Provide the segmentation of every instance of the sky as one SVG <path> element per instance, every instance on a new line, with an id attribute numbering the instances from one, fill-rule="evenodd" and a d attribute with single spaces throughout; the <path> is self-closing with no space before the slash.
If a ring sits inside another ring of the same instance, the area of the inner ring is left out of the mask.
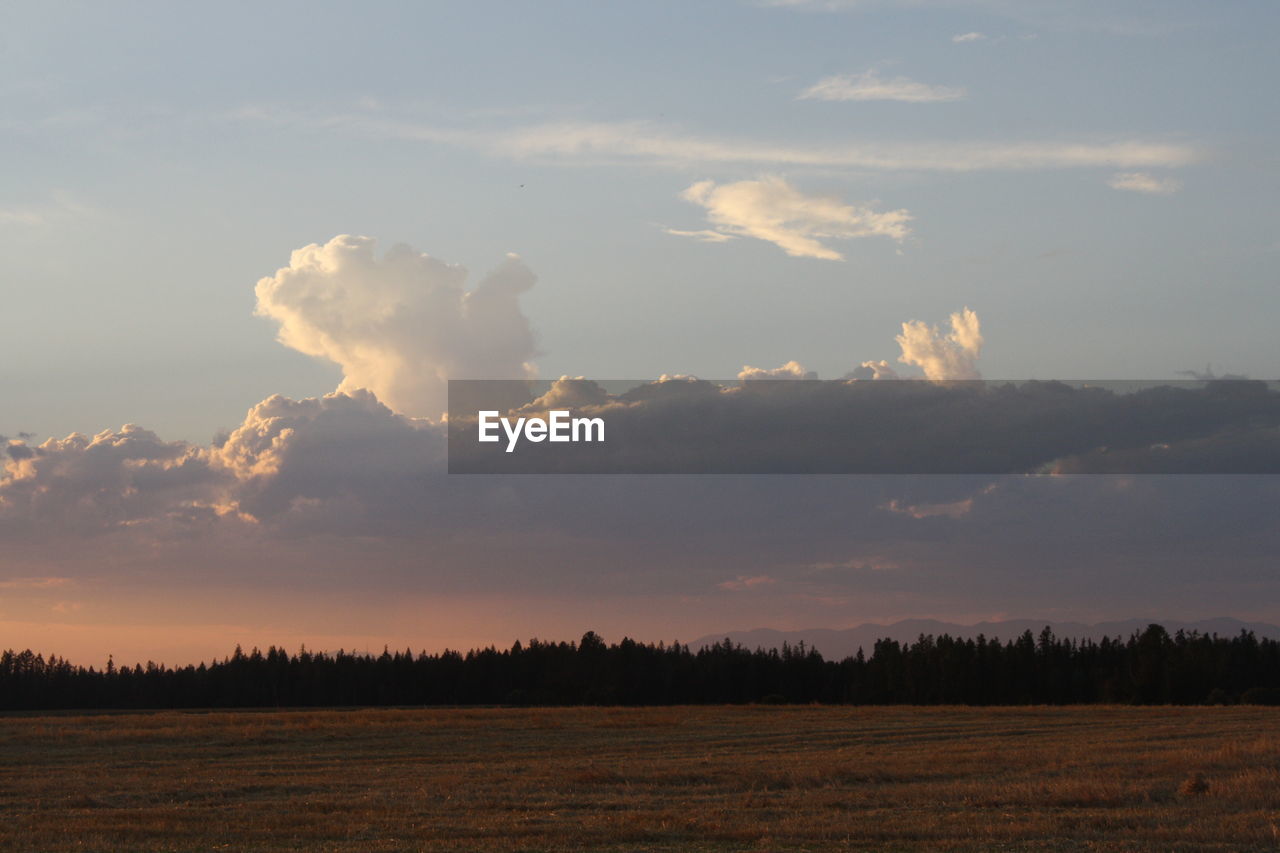
<path id="1" fill-rule="evenodd" d="M 442 384 L 449 378 L 735 376 L 789 365 L 827 379 L 879 368 L 934 378 L 1172 379 L 1189 370 L 1275 379 L 1280 356 L 1278 115 L 1270 106 L 1279 10 L 1271 3 L 918 0 L 548 3 L 5 4 L 0 50 L 0 220 L 0 433 L 11 448 L 0 484 L 0 647 L 28 646 L 98 663 L 107 653 L 180 662 L 251 644 L 441 647 L 597 632 L 666 639 L 756 627 L 832 627 L 897 618 L 1280 617 L 1270 560 L 1275 489 L 1268 478 L 1086 478 L 1048 485 L 1009 480 L 451 478 L 441 473 Z"/>

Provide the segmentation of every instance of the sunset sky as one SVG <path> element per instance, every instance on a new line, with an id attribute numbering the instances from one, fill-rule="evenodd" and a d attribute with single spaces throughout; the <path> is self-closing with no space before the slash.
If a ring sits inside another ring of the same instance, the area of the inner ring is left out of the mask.
<path id="1" fill-rule="evenodd" d="M 833 627 L 922 616 L 950 619 L 1280 618 L 1278 485 L 1273 477 L 469 477 L 444 474 L 444 384 L 449 378 L 738 376 L 752 369 L 835 379 L 859 370 L 936 378 L 1174 379 L 1190 371 L 1278 378 L 1280 176 L 1275 3 L 1001 0 L 795 0 L 610 3 L 6 4 L 0 39 L 0 243 L 0 648 L 32 648 L 82 661 L 191 661 L 251 645 L 425 649 L 582 635 L 684 640 L 731 629 Z"/>

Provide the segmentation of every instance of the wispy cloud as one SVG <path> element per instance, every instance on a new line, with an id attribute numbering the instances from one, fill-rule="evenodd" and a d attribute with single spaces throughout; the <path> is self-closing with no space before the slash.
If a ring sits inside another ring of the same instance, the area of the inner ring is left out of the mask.
<path id="1" fill-rule="evenodd" d="M 700 181 L 682 192 L 682 198 L 706 208 L 708 219 L 719 233 L 755 238 L 775 244 L 791 256 L 842 261 L 843 255 L 824 244 L 822 240 L 882 236 L 901 241 L 910 233 L 908 223 L 912 217 L 906 210 L 877 211 L 866 205 L 851 205 L 829 196 L 805 194 L 780 177 L 769 176 L 759 179 L 717 185 L 712 181 Z"/>
<path id="2" fill-rule="evenodd" d="M 0 226 L 10 226 L 32 228 L 41 228 L 72 218 L 91 214 L 94 210 L 64 192 L 54 192 L 47 202 L 24 205 L 0 206 Z"/>
<path id="3" fill-rule="evenodd" d="M 28 590 L 49 589 L 65 587 L 75 583 L 72 579 L 64 577 L 20 577 L 0 580 L 0 590 Z"/>
<path id="4" fill-rule="evenodd" d="M 1194 27 L 1198 24 L 1194 15 L 1185 10 L 1169 8 L 1171 4 L 1152 4 L 1145 8 L 1138 4 L 1118 3 L 1113 0 L 1075 0 L 1067 4 L 1060 0 L 748 0 L 753 6 L 819 13 L 858 13 L 939 9 L 946 10 L 971 9 L 982 14 L 1010 19 L 1027 25 L 1069 31 L 1099 32 L 1119 36 L 1151 36 Z"/>
<path id="5" fill-rule="evenodd" d="M 465 148 L 508 159 L 572 165 L 635 165 L 677 168 L 743 166 L 923 172 L 1027 171 L 1078 168 L 1142 169 L 1183 167 L 1202 159 L 1202 152 L 1190 144 L 1123 138 L 1104 140 L 980 141 L 857 141 L 816 145 L 700 135 L 648 121 L 591 122 L 587 121 L 561 121 L 502 128 L 444 127 L 386 115 L 362 113 L 322 114 L 255 108 L 234 113 L 233 120 L 262 122 L 308 130 L 347 133 L 374 138 L 413 140 Z"/>
<path id="6" fill-rule="evenodd" d="M 1182 188 L 1182 184 L 1179 180 L 1169 177 L 1157 177 L 1145 172 L 1123 172 L 1113 175 L 1108 181 L 1108 185 L 1114 189 L 1151 194 L 1161 194 L 1166 195 L 1175 193 Z"/>
<path id="7" fill-rule="evenodd" d="M 624 161 L 685 166 L 696 164 L 749 164 L 848 168 L 881 171 L 1006 171 L 1090 167 L 1179 167 L 1197 160 L 1197 152 L 1191 146 L 1134 140 L 1102 142 L 1017 142 L 855 143 L 827 146 L 810 146 L 694 136 L 671 131 L 643 122 L 615 123 L 557 123 L 475 136 L 470 139 L 500 155 L 521 158 Z"/>
<path id="8" fill-rule="evenodd" d="M 0 208 L 0 225 L 41 226 L 47 222 L 46 214 L 36 208 L 12 207 Z"/>
<path id="9" fill-rule="evenodd" d="M 711 230 L 682 230 L 670 228 L 663 228 L 664 232 L 671 235 L 685 237 L 704 242 L 716 243 L 729 241 L 735 239 L 733 235 L 722 232 Z"/>
<path id="10" fill-rule="evenodd" d="M 988 36 L 983 33 L 975 31 L 955 35 L 950 39 L 954 43 L 964 43 L 988 40 Z"/>
<path id="11" fill-rule="evenodd" d="M 907 504 L 894 498 L 880 508 L 893 513 L 904 514 L 919 519 L 934 517 L 940 517 L 959 518 L 969 513 L 972 508 L 973 502 L 972 498 L 962 500 L 940 503 Z"/>
<path id="12" fill-rule="evenodd" d="M 811 563 L 801 567 L 806 574 L 817 574 L 841 571 L 866 572 L 892 571 L 902 568 L 901 564 L 894 560 L 888 559 L 882 556 L 872 556 L 868 557 L 857 557 L 840 561 L 823 561 Z"/>
<path id="13" fill-rule="evenodd" d="M 837 75 L 825 78 L 800 93 L 798 99 L 832 101 L 896 101 L 912 103 L 942 102 L 959 100 L 965 97 L 966 91 L 962 88 L 925 84 L 906 77 L 882 78 L 872 69 L 858 74 Z"/>
<path id="14" fill-rule="evenodd" d="M 775 578 L 765 575 L 747 576 L 739 575 L 735 579 L 722 582 L 717 585 L 720 589 L 728 591 L 744 591 L 764 586 L 771 586 L 779 582 Z"/>
<path id="15" fill-rule="evenodd" d="M 763 7 L 774 7 L 808 9 L 824 11 L 839 11 L 867 5 L 866 0 L 757 0 L 756 5 Z"/>

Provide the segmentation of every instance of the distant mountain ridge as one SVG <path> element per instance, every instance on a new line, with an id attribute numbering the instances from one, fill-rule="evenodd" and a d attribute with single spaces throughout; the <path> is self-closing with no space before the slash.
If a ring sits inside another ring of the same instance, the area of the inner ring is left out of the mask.
<path id="1" fill-rule="evenodd" d="M 1159 619 L 1130 619 L 1092 624 L 1029 619 L 987 621 L 969 625 L 926 619 L 909 619 L 889 624 L 867 623 L 849 629 L 814 629 L 787 631 L 763 628 L 704 636 L 689 644 L 695 650 L 727 639 L 746 648 L 781 648 L 784 643 L 794 647 L 803 641 L 807 648 L 816 648 L 826 659 L 840 659 L 856 655 L 860 647 L 869 656 L 877 639 L 891 639 L 900 642 L 915 642 L 921 634 L 937 636 L 945 633 L 953 637 L 975 638 L 980 634 L 990 639 L 1013 640 L 1028 630 L 1037 636 L 1047 625 L 1058 638 L 1099 640 L 1105 637 L 1126 639 L 1135 632 L 1140 632 L 1151 624 L 1160 624 L 1171 634 L 1184 630 L 1229 637 L 1238 635 L 1242 630 L 1251 631 L 1260 638 L 1280 639 L 1280 626 L 1258 622 L 1245 622 L 1228 616 L 1195 621 Z"/>

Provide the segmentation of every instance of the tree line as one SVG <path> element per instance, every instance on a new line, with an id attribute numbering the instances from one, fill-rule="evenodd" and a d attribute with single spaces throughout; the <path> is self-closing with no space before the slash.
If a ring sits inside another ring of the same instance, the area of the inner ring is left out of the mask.
<path id="1" fill-rule="evenodd" d="M 381 654 L 237 649 L 229 658 L 175 668 L 152 663 L 98 668 L 77 666 L 59 657 L 9 650 L 0 654 L 0 710 L 459 705 L 646 705 L 736 703 L 931 704 L 996 705 L 1104 703 L 1149 704 L 1280 703 L 1280 643 L 1244 631 L 1233 637 L 1168 631 L 1154 624 L 1126 639 L 1077 640 L 1056 638 L 1047 626 L 1037 637 L 1028 631 L 1015 640 L 922 635 L 913 644 L 880 639 L 869 653 L 832 661 L 802 644 L 774 649 L 748 649 L 727 640 L 695 650 L 684 644 L 643 643 L 628 639 L 610 645 L 590 631 L 577 642 L 517 642 L 510 648 L 433 653 L 384 650 Z"/>

